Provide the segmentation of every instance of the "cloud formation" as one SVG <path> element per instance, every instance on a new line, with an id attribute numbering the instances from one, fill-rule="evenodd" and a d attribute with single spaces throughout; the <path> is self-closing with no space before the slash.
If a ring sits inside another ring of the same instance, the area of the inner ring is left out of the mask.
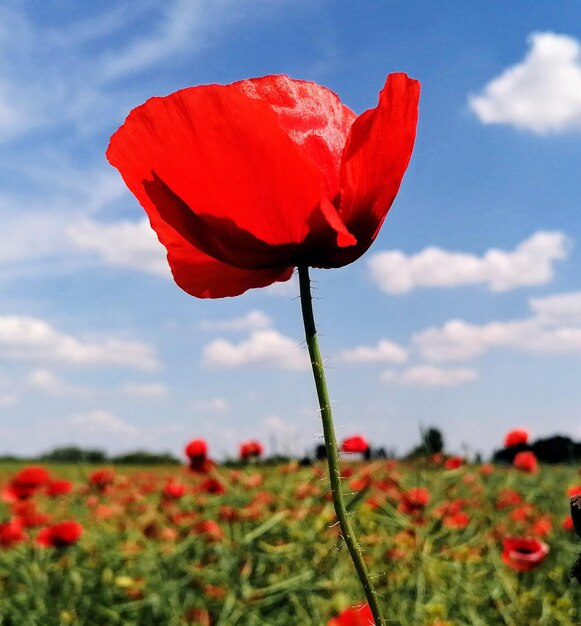
<path id="1" fill-rule="evenodd" d="M 54 396 L 82 396 L 90 393 L 89 388 L 69 384 L 64 381 L 55 374 L 49 370 L 43 369 L 36 369 L 30 373 L 26 381 L 27 387 Z"/>
<path id="2" fill-rule="evenodd" d="M 429 328 L 414 335 L 412 342 L 423 358 L 432 361 L 460 361 L 474 359 L 495 348 L 508 348 L 524 352 L 581 356 L 581 291 L 568 294 L 557 294 L 541 298 L 536 298 L 529 301 L 530 307 L 536 315 L 522 320 L 496 321 L 484 324 L 472 324 L 462 320 L 452 320 L 440 327 Z"/>
<path id="3" fill-rule="evenodd" d="M 106 434 L 113 435 L 135 435 L 139 434 L 139 430 L 134 426 L 124 421 L 109 411 L 100 409 L 95 409 L 88 412 L 72 416 L 69 420 L 69 424 L 73 428 L 77 435 L 84 434 L 97 434 L 102 435 Z"/>
<path id="4" fill-rule="evenodd" d="M 86 341 L 60 332 L 43 320 L 27 316 L 0 316 L 0 357 L 5 359 L 38 362 L 51 362 L 74 365 L 90 366 L 113 365 L 145 370 L 156 369 L 159 365 L 153 348 L 145 343 L 105 337 L 94 341 Z"/>
<path id="5" fill-rule="evenodd" d="M 205 330 L 236 331 L 248 331 L 265 329 L 272 326 L 272 319 L 262 311 L 258 310 L 252 310 L 244 316 L 228 320 L 205 320 L 200 323 L 200 329 Z"/>
<path id="6" fill-rule="evenodd" d="M 435 247 L 429 247 L 414 255 L 408 255 L 398 250 L 381 252 L 371 257 L 368 263 L 373 281 L 386 293 L 395 294 L 405 293 L 420 287 L 451 287 L 467 285 L 483 284 L 495 292 L 506 291 L 523 286 L 546 284 L 553 278 L 553 262 L 567 258 L 568 251 L 568 240 L 562 232 L 539 231 L 521 243 L 512 251 L 489 249 L 480 257 L 472 254 L 457 252 L 451 252 Z"/>
<path id="7" fill-rule="evenodd" d="M 382 362 L 401 363 L 406 361 L 408 357 L 407 351 L 402 347 L 396 343 L 382 338 L 375 346 L 360 346 L 344 351 L 339 354 L 339 359 L 348 363 L 378 363 Z"/>
<path id="8" fill-rule="evenodd" d="M 486 124 L 505 124 L 542 135 L 581 129 L 581 46 L 579 41 L 569 36 L 548 32 L 538 32 L 530 35 L 528 39 L 530 50 L 522 61 L 508 68 L 484 87 L 480 94 L 469 96 L 469 105 L 480 121 Z"/>
<path id="9" fill-rule="evenodd" d="M 387 383 L 393 383 L 411 386 L 438 387 L 450 387 L 459 385 L 474 381 L 478 378 L 478 371 L 466 368 L 442 368 L 426 365 L 418 365 L 401 371 L 391 370 L 384 371 L 380 376 L 380 381 Z"/>
<path id="10" fill-rule="evenodd" d="M 302 369 L 308 365 L 308 359 L 305 351 L 300 348 L 298 342 L 283 335 L 275 330 L 262 330 L 252 332 L 248 339 L 236 344 L 223 339 L 217 339 L 206 346 L 204 350 L 204 361 L 207 366 L 229 368 L 250 365 L 290 369 Z"/>
<path id="11" fill-rule="evenodd" d="M 66 234 L 71 245 L 78 250 L 94 253 L 99 260 L 107 265 L 140 271 L 169 278 L 171 276 L 166 259 L 165 251 L 145 218 L 135 222 L 125 221 L 109 224 L 105 224 L 86 218 L 71 224 L 66 230 Z"/>

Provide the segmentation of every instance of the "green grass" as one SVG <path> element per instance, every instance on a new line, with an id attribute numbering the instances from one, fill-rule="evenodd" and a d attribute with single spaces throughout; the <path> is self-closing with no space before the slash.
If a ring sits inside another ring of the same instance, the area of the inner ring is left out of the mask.
<path id="1" fill-rule="evenodd" d="M 35 544 L 36 527 L 29 530 L 30 539 L 0 551 L 0 626 L 120 625 L 127 626 L 207 624 L 193 619 L 197 608 L 207 611 L 213 626 L 323 626 L 342 609 L 362 601 L 362 593 L 338 534 L 322 468 L 249 468 L 242 470 L 215 470 L 227 490 L 222 495 L 200 493 L 198 487 L 205 477 L 195 476 L 180 468 L 118 468 L 114 485 L 104 494 L 90 489 L 87 482 L 92 467 L 48 466 L 54 476 L 75 481 L 73 493 L 52 499 L 40 493 L 33 497 L 39 511 L 50 514 L 54 521 L 76 519 L 85 530 L 79 544 L 61 549 L 44 549 Z M 568 571 L 581 547 L 581 540 L 560 527 L 568 512 L 567 487 L 581 483 L 576 467 L 542 467 L 538 475 L 497 468 L 490 476 L 483 476 L 475 466 L 449 471 L 420 462 L 390 467 L 384 462 L 351 465 L 355 474 L 345 481 L 358 533 L 388 617 L 404 626 L 574 625 L 581 598 L 581 586 L 567 582 Z M 542 533 L 552 552 L 532 572 L 515 572 L 501 561 L 502 536 Z M 414 517 L 397 509 L 401 492 L 422 485 L 430 491 L 430 503 Z M 437 509 L 453 500 L 470 517 L 465 528 L 448 528 Z M 188 492 L 181 500 L 163 505 L 159 493 L 170 476 L 188 485 Z M 519 491 L 526 506 L 497 507 L 498 493 L 507 488 Z M 216 520 L 222 536 L 212 538 L 199 531 L 199 521 Z M 17 465 L 0 465 L 0 488 L 4 487 L 18 469 Z M 10 504 L 2 504 L 0 514 L 5 519 L 11 515 Z"/>

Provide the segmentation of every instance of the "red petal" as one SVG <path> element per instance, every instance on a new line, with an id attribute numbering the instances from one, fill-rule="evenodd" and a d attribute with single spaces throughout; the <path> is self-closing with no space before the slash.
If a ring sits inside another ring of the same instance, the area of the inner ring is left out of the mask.
<path id="1" fill-rule="evenodd" d="M 296 248 L 315 228 L 323 233 L 333 232 L 320 207 L 324 182 L 322 174 L 280 127 L 277 116 L 268 104 L 244 96 L 237 87 L 212 85 L 182 90 L 165 98 L 153 98 L 133 111 L 111 140 L 107 155 L 111 163 L 119 169 L 126 183 L 150 215 L 157 214 L 193 245 L 208 255 L 234 266 L 258 269 L 274 265 L 291 265 L 289 259 L 296 254 Z M 160 183 L 166 187 L 166 193 L 153 189 L 157 201 L 151 202 L 152 185 L 159 187 Z M 182 207 L 176 211 L 176 196 Z"/>
<path id="2" fill-rule="evenodd" d="M 342 158 L 341 173 L 341 201 L 339 214 L 348 229 L 357 239 L 358 245 L 344 250 L 337 258 L 337 265 L 343 265 L 353 261 L 364 253 L 374 240 L 394 200 L 411 157 L 416 132 L 420 86 L 418 81 L 408 78 L 404 73 L 390 74 L 380 95 L 377 108 L 367 111 L 357 118 L 353 124 Z"/>
<path id="3" fill-rule="evenodd" d="M 149 211 L 151 223 L 159 238 L 168 251 L 168 260 L 175 282 L 185 291 L 193 296 L 201 298 L 216 298 L 239 295 L 251 288 L 264 287 L 278 281 L 286 281 L 292 276 L 293 268 L 279 267 L 260 269 L 240 269 L 209 256 L 190 243 L 157 215 L 154 210 Z"/>
<path id="4" fill-rule="evenodd" d="M 278 119 L 278 123 L 293 141 L 307 154 L 309 158 L 324 175 L 326 183 L 326 194 L 328 198 L 334 198 L 339 189 L 339 172 L 342 154 L 352 124 L 356 117 L 355 113 L 341 103 L 337 95 L 328 89 L 312 82 L 292 79 L 284 75 L 272 75 L 264 77 L 240 81 L 232 85 L 240 90 L 247 97 L 268 102 Z"/>
<path id="5" fill-rule="evenodd" d="M 176 283 L 185 291 L 193 296 L 201 298 L 217 298 L 240 295 L 249 289 L 267 286 L 275 282 L 289 280 L 293 273 L 293 268 L 271 268 L 256 270 L 247 270 L 234 267 L 221 262 L 192 247 L 181 239 L 168 247 L 168 260 Z"/>

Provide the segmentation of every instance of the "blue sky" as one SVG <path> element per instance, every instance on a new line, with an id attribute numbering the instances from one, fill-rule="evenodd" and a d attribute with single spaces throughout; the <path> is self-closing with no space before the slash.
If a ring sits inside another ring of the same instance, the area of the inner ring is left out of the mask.
<path id="1" fill-rule="evenodd" d="M 251 437 L 263 440 L 271 450 L 303 453 L 321 441 L 315 395 L 308 367 L 295 283 L 249 292 L 238 298 L 209 301 L 190 298 L 172 283 L 162 249 L 144 219 L 144 213 L 103 156 L 109 139 L 131 109 L 149 98 L 192 85 L 227 82 L 276 72 L 315 81 L 332 89 L 358 114 L 373 106 L 387 73 L 403 70 L 423 83 L 418 140 L 399 195 L 374 245 L 357 263 L 339 270 L 311 272 L 316 288 L 315 308 L 340 437 L 358 433 L 401 454 L 417 443 L 421 426 L 439 426 L 451 451 L 491 452 L 511 427 L 527 427 L 534 437 L 561 431 L 581 440 L 581 217 L 581 6 L 575 2 L 532 3 L 360 1 L 288 0 L 182 0 L 92 3 L 6 0 L 0 12 L 0 452 L 37 453 L 65 443 L 101 447 L 114 452 L 142 447 L 179 453 L 189 438 L 207 437 L 214 457 L 236 453 L 238 442 Z"/>

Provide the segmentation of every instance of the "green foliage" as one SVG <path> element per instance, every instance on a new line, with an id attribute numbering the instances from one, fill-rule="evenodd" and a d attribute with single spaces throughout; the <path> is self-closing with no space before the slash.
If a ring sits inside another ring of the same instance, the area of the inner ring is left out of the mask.
<path id="1" fill-rule="evenodd" d="M 73 493 L 52 499 L 40 493 L 33 498 L 39 511 L 50 513 L 55 521 L 75 518 L 86 528 L 79 544 L 64 549 L 43 549 L 34 544 L 35 528 L 29 541 L 0 550 L 0 626 L 182 626 L 206 623 L 194 620 L 195 610 L 207 610 L 214 626 L 323 626 L 342 609 L 362 601 L 362 592 L 337 531 L 332 506 L 328 503 L 323 464 L 302 468 L 292 464 L 276 467 L 218 468 L 215 475 L 227 489 L 223 494 L 207 494 L 202 487 L 205 478 L 172 467 L 118 468 L 114 486 L 102 492 L 86 487 L 90 468 L 49 466 L 52 474 L 75 481 Z M 424 463 L 351 463 L 352 477 L 343 481 L 359 537 L 388 616 L 403 626 L 526 626 L 572 626 L 579 617 L 581 585 L 567 583 L 567 575 L 579 549 L 581 540 L 560 527 L 569 510 L 565 488 L 581 482 L 575 468 L 545 467 L 536 475 L 498 468 L 488 476 L 472 465 L 449 471 Z M 530 572 L 513 572 L 501 559 L 503 535 L 531 533 L 540 518 L 553 522 L 543 539 L 552 547 L 549 556 Z M 400 508 L 400 495 L 419 485 L 428 489 L 431 499 L 425 508 L 410 516 Z M 448 526 L 441 508 L 457 502 L 470 518 L 465 527 Z M 185 484 L 188 492 L 178 501 L 163 500 L 160 493 L 169 478 Z M 523 504 L 502 508 L 497 501 L 506 488 L 520 493 Z M 216 520 L 220 531 L 213 537 L 199 530 L 199 521 Z M 15 467 L 0 468 L 0 486 L 5 485 Z"/>

